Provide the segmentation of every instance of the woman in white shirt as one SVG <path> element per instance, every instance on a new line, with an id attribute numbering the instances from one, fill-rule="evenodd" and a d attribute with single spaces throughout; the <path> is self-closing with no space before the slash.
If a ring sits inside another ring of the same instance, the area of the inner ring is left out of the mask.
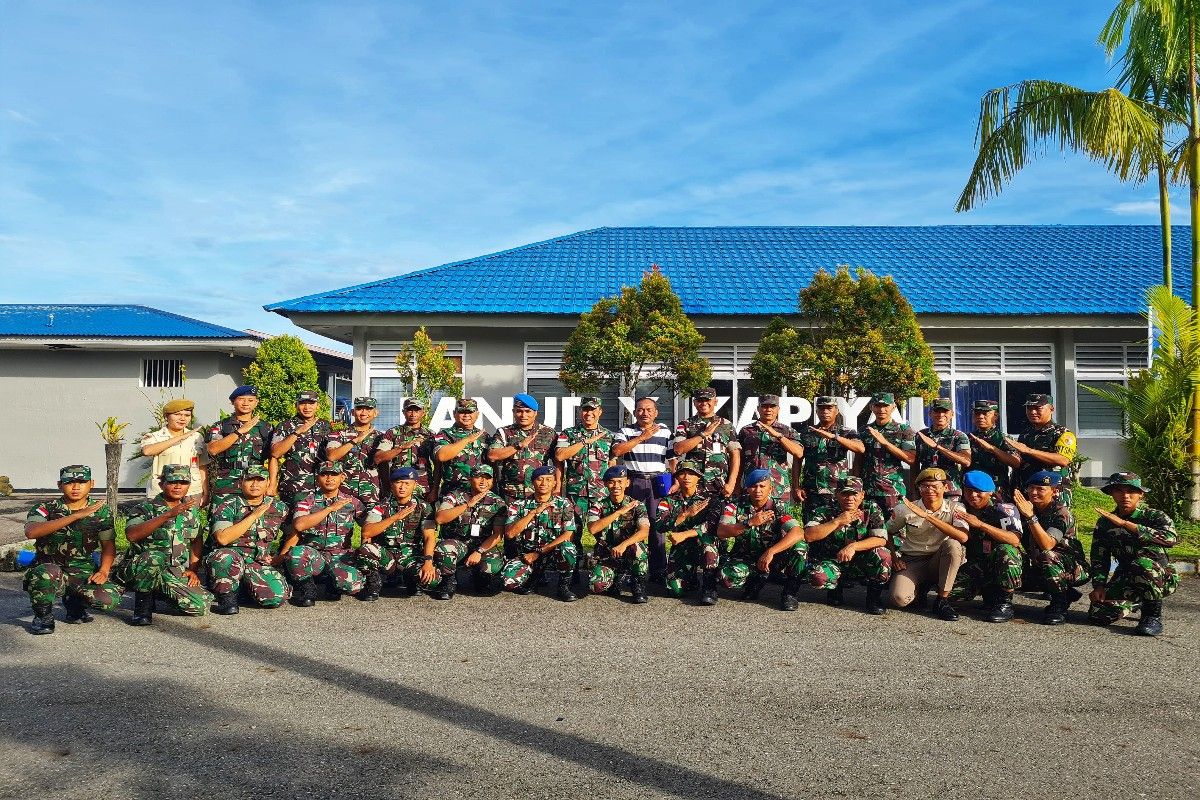
<path id="1" fill-rule="evenodd" d="M 160 489 L 153 477 L 161 474 L 164 465 L 186 465 L 191 469 L 192 479 L 188 496 L 201 495 L 203 505 L 207 498 L 206 466 L 209 458 L 202 431 L 189 428 L 193 417 L 194 402 L 184 399 L 175 399 L 166 403 L 163 408 L 164 427 L 143 437 L 140 444 L 142 456 L 153 458 L 150 474 L 152 478 L 147 487 L 147 497 L 155 497 Z"/>

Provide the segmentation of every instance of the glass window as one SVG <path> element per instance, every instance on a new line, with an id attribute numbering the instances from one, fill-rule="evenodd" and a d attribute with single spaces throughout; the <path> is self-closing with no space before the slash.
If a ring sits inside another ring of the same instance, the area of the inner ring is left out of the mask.
<path id="1" fill-rule="evenodd" d="M 960 380 L 956 382 L 954 394 L 956 427 L 965 432 L 969 432 L 974 428 L 972 409 L 974 402 L 978 400 L 990 400 L 998 403 L 1001 399 L 1000 380 Z"/>
<path id="2" fill-rule="evenodd" d="M 373 377 L 370 383 L 370 395 L 377 400 L 379 415 L 375 423 L 377 428 L 386 429 L 403 423 L 402 406 L 404 395 L 403 381 L 398 377 L 394 378 L 387 378 Z"/>
<path id="3" fill-rule="evenodd" d="M 1086 387 L 1106 388 L 1111 387 L 1112 381 L 1080 381 L 1077 385 L 1077 404 L 1079 433 L 1102 436 L 1122 436 L 1125 419 L 1119 408 L 1089 391 Z"/>
<path id="4" fill-rule="evenodd" d="M 1031 381 L 1023 381 L 1007 380 L 1005 384 L 1005 433 L 1015 436 L 1026 430 L 1028 423 L 1025 413 L 1024 405 L 1027 395 L 1034 393 L 1050 394 L 1051 390 L 1051 384 L 1049 380 Z"/>

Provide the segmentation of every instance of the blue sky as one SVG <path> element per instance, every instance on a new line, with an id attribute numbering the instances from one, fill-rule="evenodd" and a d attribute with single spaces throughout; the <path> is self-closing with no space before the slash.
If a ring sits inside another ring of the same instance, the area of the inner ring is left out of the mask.
<path id="1" fill-rule="evenodd" d="M 952 211 L 972 162 L 979 96 L 989 88 L 1037 76 L 1103 89 L 1115 78 L 1094 38 L 1115 0 L 893 2 L 469 3 L 334 2 L 72 3 L 0 0 L 0 256 L 5 302 L 137 302 L 229 325 L 313 337 L 261 305 L 603 225 L 1157 223 L 1154 187 L 1122 185 L 1080 157 L 1052 155 L 1020 176 L 1001 197 L 966 215 Z"/>

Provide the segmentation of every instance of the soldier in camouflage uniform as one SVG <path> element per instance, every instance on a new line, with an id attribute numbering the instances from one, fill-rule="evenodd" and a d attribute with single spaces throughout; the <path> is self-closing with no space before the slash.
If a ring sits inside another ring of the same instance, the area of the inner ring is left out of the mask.
<path id="1" fill-rule="evenodd" d="M 217 604 L 214 610 L 217 614 L 229 615 L 239 613 L 239 594 L 245 591 L 263 608 L 275 608 L 287 601 L 291 594 L 291 589 L 285 577 L 277 568 L 284 557 L 272 554 L 273 544 L 288 514 L 288 508 L 282 501 L 267 494 L 269 471 L 261 466 L 253 465 L 246 468 L 242 476 L 242 492 L 214 504 L 210 513 L 210 551 L 205 559 L 209 578 L 209 588 L 216 594 Z"/>
<path id="2" fill-rule="evenodd" d="M 241 492 L 241 480 L 246 468 L 252 465 L 262 466 L 269 463 L 270 485 L 275 486 L 277 464 L 270 456 L 271 426 L 257 417 L 255 411 L 259 403 L 255 386 L 238 386 L 229 396 L 234 409 L 234 415 L 226 418 L 210 427 L 207 432 L 207 450 L 212 459 L 209 468 L 211 486 L 209 507 L 214 507 L 229 496 L 238 496 Z"/>
<path id="3" fill-rule="evenodd" d="M 843 593 L 846 582 L 856 580 L 863 581 L 867 589 L 865 607 L 868 613 L 881 616 L 886 611 L 880 597 L 891 576 L 891 554 L 887 546 L 886 522 L 880 509 L 873 503 L 866 501 L 861 480 L 857 478 L 846 478 L 836 491 L 836 508 L 820 507 L 805 528 L 805 539 L 808 545 L 809 581 L 812 587 L 826 590 L 826 600 L 830 605 L 839 606 L 845 602 Z"/>
<path id="4" fill-rule="evenodd" d="M 406 594 L 414 595 L 422 588 L 431 588 L 440 578 L 434 563 L 436 557 L 444 563 L 450 556 L 443 551 L 439 554 L 436 528 L 431 505 L 417 495 L 417 469 L 410 467 L 397 467 L 390 475 L 391 493 L 369 512 L 362 527 L 362 545 L 357 553 L 366 573 L 366 584 L 362 599 L 373 600 L 378 598 L 384 575 L 399 579 Z"/>
<path id="5" fill-rule="evenodd" d="M 836 512 L 838 505 L 835 491 L 849 476 L 848 453 L 865 454 L 866 446 L 859 438 L 857 431 L 838 423 L 839 412 L 836 398 L 829 396 L 819 396 L 814 400 L 818 424 L 806 426 L 800 433 L 799 438 L 803 450 L 800 498 L 803 503 L 803 515 L 806 522 L 822 511 Z"/>
<path id="6" fill-rule="evenodd" d="M 620 597 L 622 579 L 627 576 L 631 579 L 632 603 L 639 604 L 647 603 L 646 584 L 649 562 L 646 542 L 649 536 L 650 520 L 643 502 L 625 495 L 629 482 L 627 467 L 614 465 L 606 470 L 603 477 L 608 496 L 598 500 L 587 512 L 588 531 L 596 538 L 593 551 L 587 559 L 588 585 L 592 593 L 606 592 L 615 597 Z"/>
<path id="7" fill-rule="evenodd" d="M 505 537 L 515 545 L 517 556 L 504 563 L 501 573 L 504 588 L 521 594 L 532 592 L 545 569 L 555 569 L 559 573 L 558 598 L 566 603 L 578 599 L 570 589 L 571 575 L 578 561 L 578 550 L 573 541 L 575 530 L 574 506 L 564 497 L 555 495 L 556 476 L 553 466 L 543 465 L 532 470 L 533 496 L 510 499 L 506 512 Z"/>
<path id="8" fill-rule="evenodd" d="M 486 455 L 485 432 L 476 426 L 478 418 L 478 406 L 475 400 L 467 398 L 459 398 L 454 409 L 454 424 L 436 433 L 431 440 L 432 462 L 437 464 L 440 477 L 440 490 L 443 494 L 471 490 L 471 477 L 478 466 L 488 463 Z"/>
<path id="9" fill-rule="evenodd" d="M 880 393 L 872 397 L 873 421 L 859 431 L 859 437 L 867 447 L 860 465 L 860 476 L 863 482 L 866 498 L 880 507 L 886 518 L 890 517 L 900 500 L 907 495 L 905 476 L 905 467 L 915 465 L 917 458 L 914 431 L 906 423 L 894 421 L 895 401 L 892 393 Z"/>
<path id="10" fill-rule="evenodd" d="M 426 411 L 421 401 L 415 398 L 407 398 L 403 405 L 404 423 L 387 430 L 380 438 L 374 458 L 375 464 L 381 466 L 387 474 L 400 467 L 409 467 L 417 471 L 415 497 L 431 501 L 436 497 L 438 488 L 435 484 L 430 462 L 433 445 L 433 434 L 424 423 Z"/>
<path id="11" fill-rule="evenodd" d="M 436 566 L 445 577 L 434 596 L 439 599 L 450 599 L 457 589 L 456 572 L 460 564 L 474 571 L 476 588 L 486 591 L 493 591 L 505 561 L 502 544 L 507 502 L 493 491 L 494 471 L 490 465 L 480 464 L 474 468 L 469 489 L 445 492 L 438 502 L 434 520 L 440 525 L 439 545 L 442 555 Z"/>
<path id="12" fill-rule="evenodd" d="M 770 476 L 771 498 L 786 503 L 791 499 L 792 491 L 788 458 L 801 459 L 804 452 L 797 433 L 790 427 L 777 423 L 779 400 L 778 395 L 764 395 L 759 398 L 757 420 L 743 427 L 738 435 L 741 451 L 741 478 L 743 482 L 749 473 L 759 470 L 767 470 Z"/>
<path id="13" fill-rule="evenodd" d="M 1081 545 L 1076 536 L 1076 524 L 1071 510 L 1062 501 L 1058 491 L 1061 479 L 1058 473 L 1042 469 L 1026 478 L 1023 492 L 1019 490 L 1014 491 L 1014 502 L 1021 516 L 1025 559 L 1023 579 L 1028 589 L 1045 591 L 1051 599 L 1043 614 L 1043 624 L 1062 625 L 1071 604 L 1083 595 L 1073 587 L 1087 581 L 1087 565 Z"/>
<path id="14" fill-rule="evenodd" d="M 676 455 L 702 467 L 699 491 L 706 496 L 732 497 L 736 489 L 738 477 L 741 471 L 741 444 L 731 422 L 716 414 L 717 394 L 713 387 L 698 390 L 692 397 L 696 414 L 682 421 L 677 425 L 671 447 Z M 719 514 L 719 502 L 714 507 L 714 512 Z"/>
<path id="15" fill-rule="evenodd" d="M 1141 635 L 1156 636 L 1162 633 L 1162 600 L 1178 588 L 1179 576 L 1168 560 L 1168 550 L 1179 541 L 1172 518 L 1160 510 L 1148 507 L 1142 501 L 1146 492 L 1140 477 L 1131 472 L 1112 474 L 1102 490 L 1114 498 L 1115 507 L 1113 513 L 1098 509 L 1099 516 L 1093 536 L 1091 555 L 1091 580 L 1093 587 L 1090 597 L 1089 620 L 1098 625 L 1110 625 L 1133 611 L 1135 605 L 1141 605 L 1141 618 L 1136 630 Z"/>
<path id="16" fill-rule="evenodd" d="M 552 453 L 558 438 L 554 429 L 537 422 L 537 414 L 540 407 L 536 400 L 528 394 L 519 394 L 513 397 L 513 424 L 498 429 L 489 440 L 487 457 L 498 472 L 499 491 L 507 500 L 526 499 L 533 497 L 532 474 L 536 468 L 552 463 Z"/>
<path id="17" fill-rule="evenodd" d="M 1010 496 L 1010 468 L 1020 467 L 1021 459 L 998 424 L 999 406 L 997 401 L 989 400 L 975 400 L 972 409 L 974 426 L 972 432 L 968 435 L 972 445 L 971 459 L 972 469 L 983 471 L 991 476 L 996 488 L 997 499 L 1001 500 Z"/>
<path id="18" fill-rule="evenodd" d="M 333 432 L 327 440 L 324 448 L 326 460 L 341 462 L 345 476 L 343 489 L 356 497 L 365 508 L 372 508 L 379 503 L 380 487 L 379 473 L 374 461 L 377 448 L 384 434 L 373 426 L 373 421 L 378 415 L 377 400 L 372 397 L 355 397 L 353 403 L 354 424 L 350 428 Z"/>
<path id="19" fill-rule="evenodd" d="M 198 495 L 189 497 L 192 473 L 190 465 L 164 465 L 159 476 L 160 493 L 152 499 L 145 498 L 124 506 L 121 511 L 127 516 L 126 531 L 129 548 L 114 574 L 115 582 L 135 592 L 132 625 L 141 626 L 152 624 L 156 592 L 160 594 L 186 615 L 202 615 L 208 612 L 214 597 L 202 587 L 198 572 L 204 540 L 201 530 Z"/>
<path id="20" fill-rule="evenodd" d="M 294 585 L 293 602 L 300 607 L 313 607 L 316 597 L 317 582 L 324 584 L 326 599 L 336 601 L 345 593 L 355 594 L 363 589 L 365 581 L 355 561 L 352 545 L 355 522 L 362 524 L 367 510 L 355 495 L 344 488 L 345 475 L 341 462 L 326 460 L 317 467 L 318 492 L 299 498 L 292 510 L 292 534 L 286 535 L 281 546 L 286 570 Z"/>
<path id="21" fill-rule="evenodd" d="M 946 497 L 959 498 L 962 492 L 961 473 L 971 467 L 971 444 L 966 434 L 954 428 L 951 423 L 953 419 L 953 402 L 948 398 L 938 398 L 932 401 L 930 408 L 930 427 L 916 433 L 916 444 L 917 462 L 915 468 L 918 473 L 928 468 L 939 468 L 946 472 L 948 481 Z"/>
<path id="22" fill-rule="evenodd" d="M 1077 452 L 1077 440 L 1074 433 L 1053 421 L 1054 408 L 1053 399 L 1049 394 L 1029 394 L 1025 404 L 1025 412 L 1030 425 L 1015 442 L 1009 438 L 1009 443 L 1021 458 L 1021 465 L 1014 470 L 1012 479 L 1014 488 L 1023 487 L 1032 474 L 1044 470 L 1056 473 L 1060 479 L 1058 494 L 1066 508 L 1071 508 L 1071 464 Z"/>
<path id="23" fill-rule="evenodd" d="M 725 504 L 717 531 L 719 539 L 735 538 L 732 550 L 718 571 L 718 580 L 727 588 L 745 587 L 745 599 L 756 600 L 773 573 L 785 582 L 779 605 L 782 610 L 793 611 L 798 607 L 798 593 L 801 577 L 805 573 L 807 548 L 802 525 L 786 511 L 782 502 L 772 497 L 773 485 L 772 475 L 768 469 L 755 469 L 747 473 L 743 482 L 744 496 L 737 501 Z"/>
<path id="24" fill-rule="evenodd" d="M 968 540 L 965 545 L 966 560 L 960 568 L 950 598 L 957 601 L 969 601 L 979 594 L 983 595 L 985 616 L 990 622 L 1001 623 L 1013 618 L 1012 596 L 1021 587 L 1023 556 L 1021 545 L 1022 527 L 1016 506 L 996 500 L 997 486 L 988 472 L 973 469 L 963 475 L 964 520 L 968 523 Z"/>
<path id="25" fill-rule="evenodd" d="M 83 465 L 71 465 L 61 469 L 58 484 L 63 497 L 35 505 L 27 514 L 24 534 L 35 542 L 35 561 L 26 572 L 22 586 L 29 595 L 34 614 L 30 630 L 33 634 L 51 634 L 56 629 L 52 609 L 55 598 L 61 597 L 67 613 L 65 621 L 69 623 L 84 623 L 93 621 L 87 607 L 108 611 L 120 604 L 121 589 L 108 580 L 115 554 L 113 518 L 104 501 L 90 502 L 89 493 L 93 487 L 90 468 Z M 98 546 L 101 551 L 100 567 L 96 569 L 91 556 Z"/>
<path id="26" fill-rule="evenodd" d="M 560 466 L 563 479 L 563 492 L 576 508 L 576 547 L 581 546 L 581 537 L 588 509 L 607 494 L 602 476 L 614 460 L 611 453 L 614 441 L 614 434 L 599 424 L 602 411 L 600 398 L 587 396 L 582 398 L 579 408 L 581 424 L 563 430 L 557 437 L 554 459 Z"/>
<path id="27" fill-rule="evenodd" d="M 297 414 L 279 425 L 272 437 L 271 456 L 279 461 L 278 496 L 291 507 L 299 499 L 316 492 L 316 468 L 321 460 L 325 442 L 333 434 L 329 421 L 317 418 L 320 397 L 316 392 L 304 391 L 298 394 L 296 406 Z"/>
<path id="28" fill-rule="evenodd" d="M 714 495 L 700 490 L 706 466 L 704 460 L 692 460 L 685 457 L 676 468 L 674 475 L 678 490 L 659 500 L 655 524 L 671 546 L 667 568 L 666 588 L 674 597 L 681 597 L 689 587 L 699 591 L 699 602 L 704 605 L 714 605 L 718 601 L 716 572 L 720 555 L 715 536 L 715 527 L 708 524 L 713 515 L 709 510 L 712 506 L 723 507 L 723 489 Z"/>

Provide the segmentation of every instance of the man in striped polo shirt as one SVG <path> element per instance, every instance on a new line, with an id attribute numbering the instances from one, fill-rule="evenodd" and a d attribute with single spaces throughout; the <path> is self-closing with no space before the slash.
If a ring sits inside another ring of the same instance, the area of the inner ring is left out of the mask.
<path id="1" fill-rule="evenodd" d="M 673 455 L 669 450 L 672 433 L 669 428 L 657 422 L 658 408 L 654 397 L 644 397 L 637 400 L 634 409 L 635 425 L 622 427 L 615 437 L 611 453 L 627 468 L 630 482 L 627 492 L 629 496 L 646 504 L 651 526 L 649 543 L 650 559 L 650 581 L 665 583 L 666 567 L 666 548 L 664 532 L 655 530 L 654 521 L 656 517 L 658 500 L 663 494 L 655 482 L 670 469 L 668 458 L 673 462 Z"/>

